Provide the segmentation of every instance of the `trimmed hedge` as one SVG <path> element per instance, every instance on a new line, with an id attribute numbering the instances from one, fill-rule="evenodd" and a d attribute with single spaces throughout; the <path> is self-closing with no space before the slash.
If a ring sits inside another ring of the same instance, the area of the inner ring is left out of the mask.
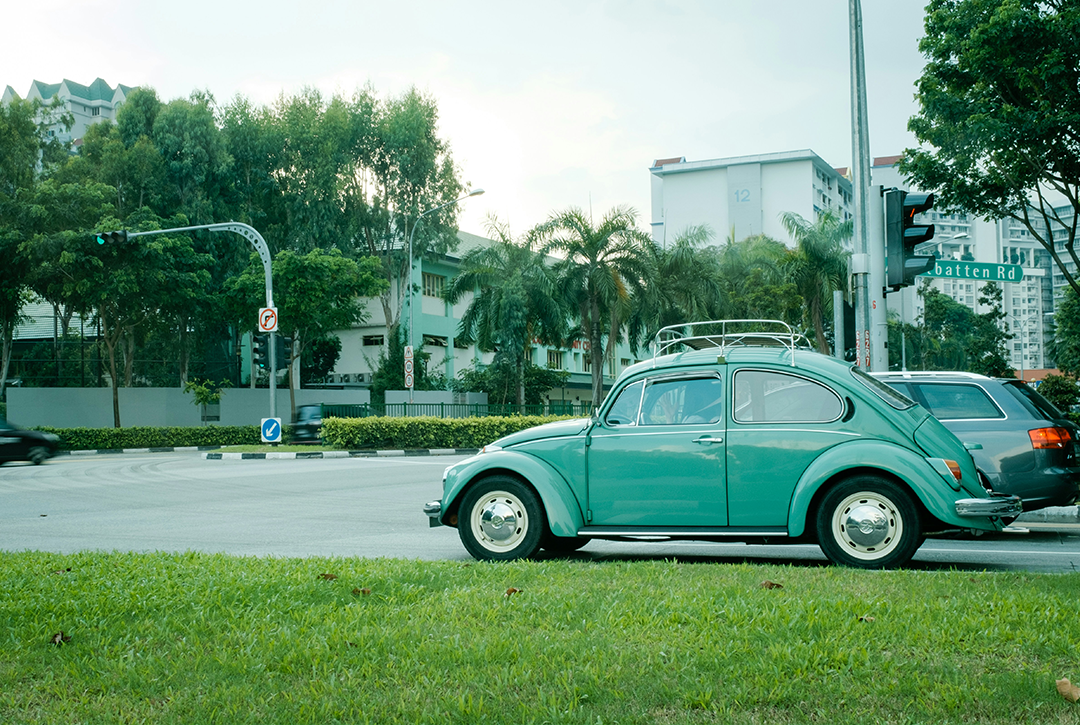
<path id="1" fill-rule="evenodd" d="M 441 448 L 480 448 L 508 434 L 553 421 L 568 419 L 572 416 L 527 416 L 447 418 L 419 416 L 405 417 L 328 418 L 323 420 L 321 432 L 325 444 L 344 449 L 418 449 Z"/>
<path id="2" fill-rule="evenodd" d="M 257 445 L 261 443 L 260 426 L 201 426 L 197 427 L 140 427 L 118 428 L 55 428 L 41 427 L 36 429 L 58 435 L 61 439 L 60 448 L 68 450 L 109 450 L 133 448 L 244 445 Z M 287 436 L 290 431 L 290 426 L 284 431 Z"/>

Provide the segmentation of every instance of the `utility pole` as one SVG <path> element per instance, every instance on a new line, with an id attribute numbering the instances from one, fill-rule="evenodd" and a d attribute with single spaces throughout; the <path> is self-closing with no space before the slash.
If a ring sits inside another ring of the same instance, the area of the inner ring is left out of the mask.
<path id="1" fill-rule="evenodd" d="M 856 365 L 867 371 L 888 369 L 885 342 L 887 331 L 884 300 L 884 254 L 882 238 L 881 199 L 874 199 L 870 183 L 870 160 L 864 55 L 862 35 L 862 17 L 860 0 L 849 0 L 851 79 L 852 147 L 852 179 L 854 203 L 854 233 L 855 253 L 852 258 L 850 271 L 854 278 L 856 325 Z"/>

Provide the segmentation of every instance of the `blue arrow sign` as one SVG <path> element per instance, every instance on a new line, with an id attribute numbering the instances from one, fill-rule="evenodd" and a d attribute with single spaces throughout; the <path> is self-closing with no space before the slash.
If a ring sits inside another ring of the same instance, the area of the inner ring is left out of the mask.
<path id="1" fill-rule="evenodd" d="M 282 430 L 281 422 L 280 418 L 266 418 L 262 420 L 260 428 L 262 441 L 268 443 L 277 443 L 281 442 Z"/>

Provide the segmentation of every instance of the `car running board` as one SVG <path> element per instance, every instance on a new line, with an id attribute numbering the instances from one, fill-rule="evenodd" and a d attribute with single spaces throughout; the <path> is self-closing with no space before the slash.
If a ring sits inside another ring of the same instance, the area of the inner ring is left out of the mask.
<path id="1" fill-rule="evenodd" d="M 617 526 L 586 526 L 577 530 L 577 536 L 582 537 L 608 538 L 659 539 L 743 538 L 760 537 L 775 538 L 788 536 L 787 527 L 639 527 Z"/>

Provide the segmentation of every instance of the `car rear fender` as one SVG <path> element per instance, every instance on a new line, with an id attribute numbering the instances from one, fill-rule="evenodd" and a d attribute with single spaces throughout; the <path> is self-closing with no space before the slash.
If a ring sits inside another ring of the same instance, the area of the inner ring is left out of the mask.
<path id="1" fill-rule="evenodd" d="M 806 532 L 807 520 L 816 495 L 826 486 L 848 474 L 872 474 L 876 472 L 900 480 L 915 494 L 929 513 L 943 522 L 963 528 L 984 528 L 991 530 L 998 528 L 990 522 L 956 516 L 954 501 L 968 496 L 967 492 L 957 492 L 923 455 L 898 445 L 882 441 L 853 441 L 828 449 L 805 470 L 795 489 L 789 510 L 788 527 L 790 536 L 799 536 Z"/>
<path id="2" fill-rule="evenodd" d="M 512 450 L 503 450 L 475 456 L 462 462 L 453 468 L 444 484 L 443 507 L 439 522 L 449 525 L 447 521 L 450 515 L 456 515 L 460 501 L 466 490 L 476 481 L 490 475 L 508 475 L 517 477 L 533 488 L 541 498 L 550 530 L 556 536 L 574 537 L 584 524 L 582 508 L 565 480 L 556 469 L 538 458 Z"/>

